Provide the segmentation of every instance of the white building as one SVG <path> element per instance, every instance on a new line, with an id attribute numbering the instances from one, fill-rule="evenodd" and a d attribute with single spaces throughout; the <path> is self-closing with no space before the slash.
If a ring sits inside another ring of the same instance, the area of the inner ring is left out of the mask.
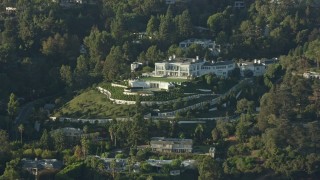
<path id="1" fill-rule="evenodd" d="M 229 73 L 236 68 L 236 64 L 232 61 L 223 61 L 214 63 L 206 62 L 202 65 L 200 73 L 202 77 L 202 75 L 203 75 L 212 73 L 220 77 L 224 77 L 224 78 L 228 77 Z"/>
<path id="2" fill-rule="evenodd" d="M 179 47 L 183 49 L 185 49 L 194 44 L 200 45 L 204 48 L 206 48 L 210 50 L 213 54 L 213 55 L 217 55 L 219 54 L 221 50 L 220 49 L 220 45 L 217 45 L 214 41 L 207 39 L 198 39 L 192 38 L 183 41 L 179 43 Z"/>
<path id="3" fill-rule="evenodd" d="M 12 7 L 6 7 L 6 13 L 8 14 L 12 14 L 16 13 L 17 9 L 18 8 Z"/>
<path id="4" fill-rule="evenodd" d="M 248 62 L 243 62 L 238 64 L 240 69 L 241 76 L 245 76 L 245 72 L 247 71 L 252 72 L 252 75 L 255 76 L 262 76 L 265 72 L 267 67 L 264 65 L 260 63 Z"/>
<path id="5" fill-rule="evenodd" d="M 320 79 L 320 73 L 314 72 L 305 72 L 303 75 L 303 77 L 308 79 L 311 78 Z"/>
<path id="6" fill-rule="evenodd" d="M 167 152 L 186 153 L 191 153 L 192 151 L 192 147 L 193 143 L 192 139 L 185 139 L 171 138 L 157 137 L 153 137 L 151 140 L 150 144 L 151 148 L 154 151 L 163 152 Z"/>
<path id="7" fill-rule="evenodd" d="M 177 77 L 181 78 L 196 77 L 211 73 L 213 73 L 217 75 L 217 76 L 226 77 L 228 76 L 229 72 L 235 69 L 236 65 L 234 62 L 230 61 L 223 61 L 215 63 L 212 62 L 208 62 L 204 60 L 201 60 L 197 57 L 196 59 L 188 58 L 175 58 L 173 57 L 168 59 L 170 60 L 157 63 L 155 63 L 155 67 L 154 76 L 159 77 Z"/>
<path id="8" fill-rule="evenodd" d="M 133 62 L 132 64 L 131 62 L 131 72 L 133 72 L 137 70 L 138 68 L 142 66 L 142 63 L 137 62 Z"/>
<path id="9" fill-rule="evenodd" d="M 244 8 L 245 6 L 245 5 L 244 1 L 235 1 L 234 3 L 234 7 L 238 9 Z"/>
<path id="10" fill-rule="evenodd" d="M 278 62 L 277 58 L 272 58 L 274 59 L 265 59 L 257 60 L 255 59 L 254 61 L 250 62 L 249 61 L 243 62 L 238 63 L 238 67 L 240 68 L 240 72 L 242 76 L 245 76 L 245 72 L 251 71 L 253 76 L 263 76 L 266 71 L 269 65 Z"/>
<path id="11" fill-rule="evenodd" d="M 128 83 L 129 81 L 129 86 L 132 87 L 138 87 L 147 88 L 145 89 L 150 88 L 155 88 L 168 90 L 169 89 L 175 85 L 169 82 L 157 81 L 151 81 L 135 80 L 129 80 Z"/>

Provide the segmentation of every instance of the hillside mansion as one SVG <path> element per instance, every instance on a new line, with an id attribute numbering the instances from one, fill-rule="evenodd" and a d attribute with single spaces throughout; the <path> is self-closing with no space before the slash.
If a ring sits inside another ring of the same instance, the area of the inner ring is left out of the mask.
<path id="1" fill-rule="evenodd" d="M 153 72 L 147 75 L 155 77 L 172 77 L 183 78 L 196 77 L 212 73 L 220 77 L 226 78 L 232 70 L 239 66 L 241 75 L 244 76 L 244 71 L 251 71 L 253 76 L 258 76 L 263 75 L 266 70 L 268 65 L 276 62 L 277 60 L 276 58 L 270 59 L 255 60 L 254 62 L 244 62 L 236 63 L 233 61 L 221 61 L 217 62 L 211 61 L 207 61 L 204 59 L 199 59 L 199 57 L 193 58 L 176 58 L 175 56 L 171 56 L 168 60 L 163 60 L 165 61 L 155 63 L 155 68 Z"/>

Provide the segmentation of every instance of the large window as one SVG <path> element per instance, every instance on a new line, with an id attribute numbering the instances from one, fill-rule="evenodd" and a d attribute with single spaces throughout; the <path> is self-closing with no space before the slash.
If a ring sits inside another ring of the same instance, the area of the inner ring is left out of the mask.
<path id="1" fill-rule="evenodd" d="M 216 66 L 216 69 L 226 69 L 226 66 Z"/>

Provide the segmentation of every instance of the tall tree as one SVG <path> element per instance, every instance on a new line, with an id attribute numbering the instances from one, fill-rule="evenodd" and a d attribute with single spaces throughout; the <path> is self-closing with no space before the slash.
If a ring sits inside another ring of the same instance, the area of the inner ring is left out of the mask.
<path id="1" fill-rule="evenodd" d="M 121 48 L 118 46 L 112 48 L 104 63 L 103 72 L 105 79 L 111 81 L 109 80 L 114 80 L 119 79 L 121 75 L 125 73 L 127 69 Z"/>
<path id="2" fill-rule="evenodd" d="M 77 64 L 75 70 L 74 69 L 75 82 L 78 86 L 83 87 L 88 83 L 89 77 L 89 62 L 87 58 L 85 56 L 81 55 L 77 58 Z"/>
<path id="3" fill-rule="evenodd" d="M 208 18 L 207 23 L 207 24 L 212 32 L 215 34 L 218 34 L 221 30 L 222 32 L 223 27 L 224 17 L 223 13 L 217 13 L 215 14 L 214 14 Z"/>
<path id="4" fill-rule="evenodd" d="M 17 115 L 17 111 L 19 106 L 19 103 L 15 94 L 13 93 L 11 93 L 10 96 L 9 101 L 7 107 L 7 112 L 11 120 L 13 120 L 16 115 Z"/>
<path id="5" fill-rule="evenodd" d="M 55 149 L 58 150 L 63 150 L 65 148 L 66 144 L 66 139 L 64 134 L 62 133 L 64 132 L 58 131 L 53 133 L 52 132 L 52 136 L 54 143 Z"/>
<path id="6" fill-rule="evenodd" d="M 10 152 L 10 148 L 11 148 L 10 146 L 8 134 L 6 131 L 0 129 L 0 155 L 1 158 L 0 159 L 2 158 L 4 154 L 6 154 Z M 1 164 L 0 166 L 1 168 Z"/>
<path id="7" fill-rule="evenodd" d="M 147 138 L 148 131 L 147 126 L 146 128 L 147 123 L 140 114 L 136 115 L 132 123 L 132 124 L 129 129 L 129 136 L 127 139 L 128 144 L 132 146 L 136 146 L 141 143 L 144 143 Z"/>
<path id="8" fill-rule="evenodd" d="M 81 139 L 81 143 L 82 151 L 85 158 L 89 153 L 89 141 L 87 137 L 82 137 Z"/>
<path id="9" fill-rule="evenodd" d="M 193 33 L 193 26 L 191 21 L 191 17 L 189 11 L 187 10 L 185 10 L 181 15 L 176 18 L 178 19 L 177 26 L 179 35 L 181 38 L 185 38 L 190 37 Z"/>
<path id="10" fill-rule="evenodd" d="M 2 176 L 0 176 L 0 179 L 20 179 L 20 175 L 19 172 L 21 169 L 20 159 L 16 158 L 18 159 L 14 159 L 9 162 L 6 163 L 6 167 L 4 172 Z"/>
<path id="11" fill-rule="evenodd" d="M 162 60 L 162 54 L 160 50 L 158 49 L 156 45 L 152 45 L 154 46 L 150 46 L 147 51 L 145 55 L 147 60 L 147 65 L 154 64 L 154 63 L 159 61 Z"/>
<path id="12" fill-rule="evenodd" d="M 195 127 L 194 137 L 195 137 L 197 141 L 201 142 L 203 139 L 204 128 L 202 124 L 198 124 L 196 128 Z"/>
<path id="13" fill-rule="evenodd" d="M 90 32 L 89 36 L 85 37 L 84 40 L 84 44 L 87 49 L 88 47 L 90 59 L 89 64 L 90 69 L 93 69 L 96 65 L 96 64 L 105 59 L 107 54 L 109 53 L 112 43 L 112 38 L 110 34 L 109 34 L 105 31 L 98 31 L 100 30 L 96 27 L 93 27 Z M 96 71 L 99 73 L 102 73 L 98 71 Z"/>
<path id="14" fill-rule="evenodd" d="M 125 28 L 124 17 L 123 19 L 122 15 L 117 15 L 117 16 L 111 23 L 111 33 L 113 37 L 113 38 L 118 40 L 122 39 L 125 34 Z"/>
<path id="15" fill-rule="evenodd" d="M 210 157 L 208 156 L 206 156 L 200 161 L 198 165 L 199 175 L 198 179 L 201 180 L 209 180 L 207 179 L 213 180 L 222 178 L 223 171 L 222 170 L 221 164 Z"/>
<path id="16" fill-rule="evenodd" d="M 22 46 L 27 49 L 30 49 L 34 45 L 36 38 L 35 39 L 36 33 L 36 29 L 32 16 L 34 12 L 33 12 L 32 8 L 34 5 L 29 1 L 18 1 L 21 2 L 17 5 L 18 7 L 18 14 L 17 14 L 19 21 L 18 19 L 19 25 L 18 23 L 19 31 L 19 36 L 21 39 L 23 43 Z M 22 5 L 20 8 L 19 5 Z"/>
<path id="17" fill-rule="evenodd" d="M 24 125 L 22 124 L 21 123 L 18 127 L 18 129 L 20 133 L 20 141 L 22 144 L 22 135 L 25 129 L 24 130 Z"/>
<path id="18" fill-rule="evenodd" d="M 77 160 L 81 160 L 82 156 L 82 150 L 81 146 L 77 145 L 75 148 L 74 155 L 77 159 Z"/>
<path id="19" fill-rule="evenodd" d="M 317 67 L 319 70 L 320 66 L 319 68 L 320 60 L 320 38 L 317 39 L 309 43 L 308 48 L 305 54 L 308 58 L 316 60 L 317 64 Z"/>
<path id="20" fill-rule="evenodd" d="M 73 84 L 73 77 L 71 69 L 71 67 L 67 65 L 62 65 L 60 69 L 60 75 L 61 79 L 67 86 L 71 87 Z"/>
<path id="21" fill-rule="evenodd" d="M 17 28 L 16 20 L 10 18 L 6 18 L 4 24 L 4 28 L 5 28 L 3 32 L 2 33 L 2 38 L 1 40 L 2 44 L 9 44 L 7 45 L 11 48 L 16 48 L 17 44 Z"/>
<path id="22" fill-rule="evenodd" d="M 170 5 L 168 8 L 165 16 L 160 16 L 159 34 L 160 41 L 161 40 L 162 40 L 166 42 L 174 42 L 175 38 L 175 25 L 173 21 L 173 17 L 172 8 Z"/>
<path id="23" fill-rule="evenodd" d="M 149 36 L 153 37 L 155 32 L 158 30 L 159 24 L 158 20 L 155 16 L 151 16 L 151 17 L 148 22 L 147 25 L 146 31 Z"/>
<path id="24" fill-rule="evenodd" d="M 47 149 L 51 149 L 52 145 L 52 140 L 50 135 L 46 129 L 45 129 L 42 134 L 42 135 L 40 139 L 40 144 L 42 148 Z"/>

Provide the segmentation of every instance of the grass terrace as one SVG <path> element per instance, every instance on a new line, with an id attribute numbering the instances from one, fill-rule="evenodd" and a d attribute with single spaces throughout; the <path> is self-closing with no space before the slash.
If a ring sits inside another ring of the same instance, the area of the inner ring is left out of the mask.
<path id="1" fill-rule="evenodd" d="M 74 97 L 74 98 L 59 109 L 53 116 L 61 116 L 77 118 L 103 118 L 124 117 L 129 117 L 135 114 L 135 110 L 134 105 L 115 105 L 104 95 L 93 89 Z"/>

